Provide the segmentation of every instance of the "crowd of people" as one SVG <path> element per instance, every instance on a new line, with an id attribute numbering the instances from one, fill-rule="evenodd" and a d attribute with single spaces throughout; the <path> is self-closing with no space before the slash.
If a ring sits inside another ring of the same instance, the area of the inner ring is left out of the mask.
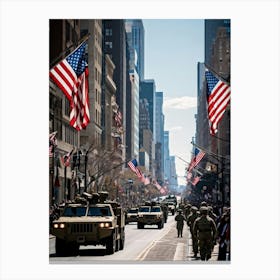
<path id="1" fill-rule="evenodd" d="M 219 245 L 218 256 L 218 261 L 230 260 L 230 207 L 223 207 L 220 209 L 215 209 L 217 213 L 214 213 L 213 207 L 204 201 L 200 203 L 199 208 L 190 204 L 182 205 L 179 206 L 178 213 L 175 217 L 178 238 L 182 237 L 184 223 L 186 223 L 190 230 L 192 241 L 193 258 L 199 259 L 198 254 L 200 255 L 200 260 L 207 261 L 211 258 L 214 247 L 217 243 Z"/>

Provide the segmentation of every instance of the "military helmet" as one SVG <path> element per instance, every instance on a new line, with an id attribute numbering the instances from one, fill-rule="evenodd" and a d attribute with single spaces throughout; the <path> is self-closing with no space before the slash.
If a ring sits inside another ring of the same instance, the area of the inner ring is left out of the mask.
<path id="1" fill-rule="evenodd" d="M 213 207 L 212 206 L 208 206 L 209 213 L 210 212 L 214 211 L 213 210 Z"/>
<path id="2" fill-rule="evenodd" d="M 207 207 L 208 206 L 207 202 L 203 201 L 200 203 L 200 206 L 206 206 Z"/>
<path id="3" fill-rule="evenodd" d="M 192 206 L 191 209 L 192 212 L 195 212 L 199 209 L 195 206 Z"/>
<path id="4" fill-rule="evenodd" d="M 199 210 L 201 214 L 208 214 L 208 208 L 204 206 L 201 206 Z"/>

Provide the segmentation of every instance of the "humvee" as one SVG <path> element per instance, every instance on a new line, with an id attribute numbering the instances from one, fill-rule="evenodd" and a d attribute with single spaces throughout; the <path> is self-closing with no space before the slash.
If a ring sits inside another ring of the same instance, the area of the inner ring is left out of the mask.
<path id="1" fill-rule="evenodd" d="M 102 245 L 106 247 L 106 254 L 113 254 L 116 250 L 121 250 L 124 248 L 125 236 L 125 220 L 123 210 L 118 203 L 106 200 L 108 193 L 105 192 L 92 194 L 84 193 L 83 199 L 74 203 L 70 203 L 66 204 L 63 213 L 58 219 L 53 221 L 50 231 L 56 238 L 55 247 L 57 256 L 74 255 L 78 255 L 80 245 Z"/>
<path id="2" fill-rule="evenodd" d="M 153 202 L 151 203 L 145 203 L 145 205 L 139 207 L 138 212 L 138 217 L 137 228 L 139 229 L 143 229 L 145 225 L 157 225 L 159 230 L 160 229 L 164 227 L 164 214 L 160 205 L 155 205 L 157 204 Z"/>

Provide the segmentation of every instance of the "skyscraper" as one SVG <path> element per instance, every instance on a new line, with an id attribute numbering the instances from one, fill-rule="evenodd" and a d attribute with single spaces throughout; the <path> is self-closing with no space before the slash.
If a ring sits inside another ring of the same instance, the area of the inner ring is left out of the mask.
<path id="1" fill-rule="evenodd" d="M 127 89 L 128 66 L 128 59 L 127 51 L 128 53 L 126 38 L 125 25 L 123 19 L 116 19 L 114 20 L 103 20 L 103 47 L 104 53 L 109 55 L 115 65 L 115 68 L 113 76 L 113 80 L 116 85 L 116 102 L 119 107 L 120 111 L 122 115 L 122 124 L 126 134 L 126 117 L 127 95 L 128 87 Z M 127 144 L 126 143 L 126 137 L 122 137 L 122 142 L 124 148 Z M 125 151 L 125 147 L 122 152 L 123 160 L 126 158 Z"/>
<path id="2" fill-rule="evenodd" d="M 155 85 L 155 81 L 152 79 L 146 79 L 140 82 L 140 99 L 146 99 L 148 102 L 149 109 L 150 123 L 150 128 L 153 134 L 153 138 L 155 139 L 155 90 L 156 86 Z"/>
<path id="3" fill-rule="evenodd" d="M 156 92 L 155 95 L 155 136 L 156 150 L 155 148 L 156 154 L 156 163 L 157 169 L 156 171 L 158 179 L 159 180 L 163 181 L 164 179 L 164 117 L 162 109 L 163 107 L 163 92 Z"/>
<path id="4" fill-rule="evenodd" d="M 141 19 L 127 19 L 125 23 L 126 27 L 126 31 L 129 35 L 129 38 L 128 38 L 130 46 L 132 47 L 130 55 L 132 59 L 136 61 L 136 69 L 139 76 L 139 80 L 142 81 L 144 78 L 144 30 L 143 23 Z"/>

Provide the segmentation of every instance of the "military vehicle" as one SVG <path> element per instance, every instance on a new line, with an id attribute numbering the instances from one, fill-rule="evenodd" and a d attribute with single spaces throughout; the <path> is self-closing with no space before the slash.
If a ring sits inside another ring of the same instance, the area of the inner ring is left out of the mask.
<path id="1" fill-rule="evenodd" d="M 116 251 L 124 249 L 125 235 L 125 218 L 123 210 L 118 203 L 106 200 L 108 196 L 108 192 L 101 192 L 92 194 L 85 193 L 78 199 L 72 203 L 66 204 L 63 213 L 58 219 L 53 221 L 50 231 L 56 238 L 55 248 L 57 256 L 74 255 L 78 255 L 80 245 L 101 245 L 106 246 L 106 254 L 112 254 Z"/>
<path id="2" fill-rule="evenodd" d="M 169 195 L 162 201 L 168 205 L 169 213 L 170 211 L 172 215 L 175 215 L 177 204 L 177 199 L 175 195 Z"/>
<path id="3" fill-rule="evenodd" d="M 137 222 L 138 220 L 138 208 L 134 207 L 134 208 L 132 207 L 128 209 L 125 216 L 125 224 L 129 224 L 131 222 Z"/>
<path id="4" fill-rule="evenodd" d="M 138 217 L 137 228 L 139 229 L 143 229 L 145 225 L 157 225 L 159 230 L 160 229 L 164 227 L 164 214 L 160 205 L 156 205 L 156 203 L 155 202 L 149 203 L 148 202 L 144 205 L 139 207 L 138 213 Z"/>

